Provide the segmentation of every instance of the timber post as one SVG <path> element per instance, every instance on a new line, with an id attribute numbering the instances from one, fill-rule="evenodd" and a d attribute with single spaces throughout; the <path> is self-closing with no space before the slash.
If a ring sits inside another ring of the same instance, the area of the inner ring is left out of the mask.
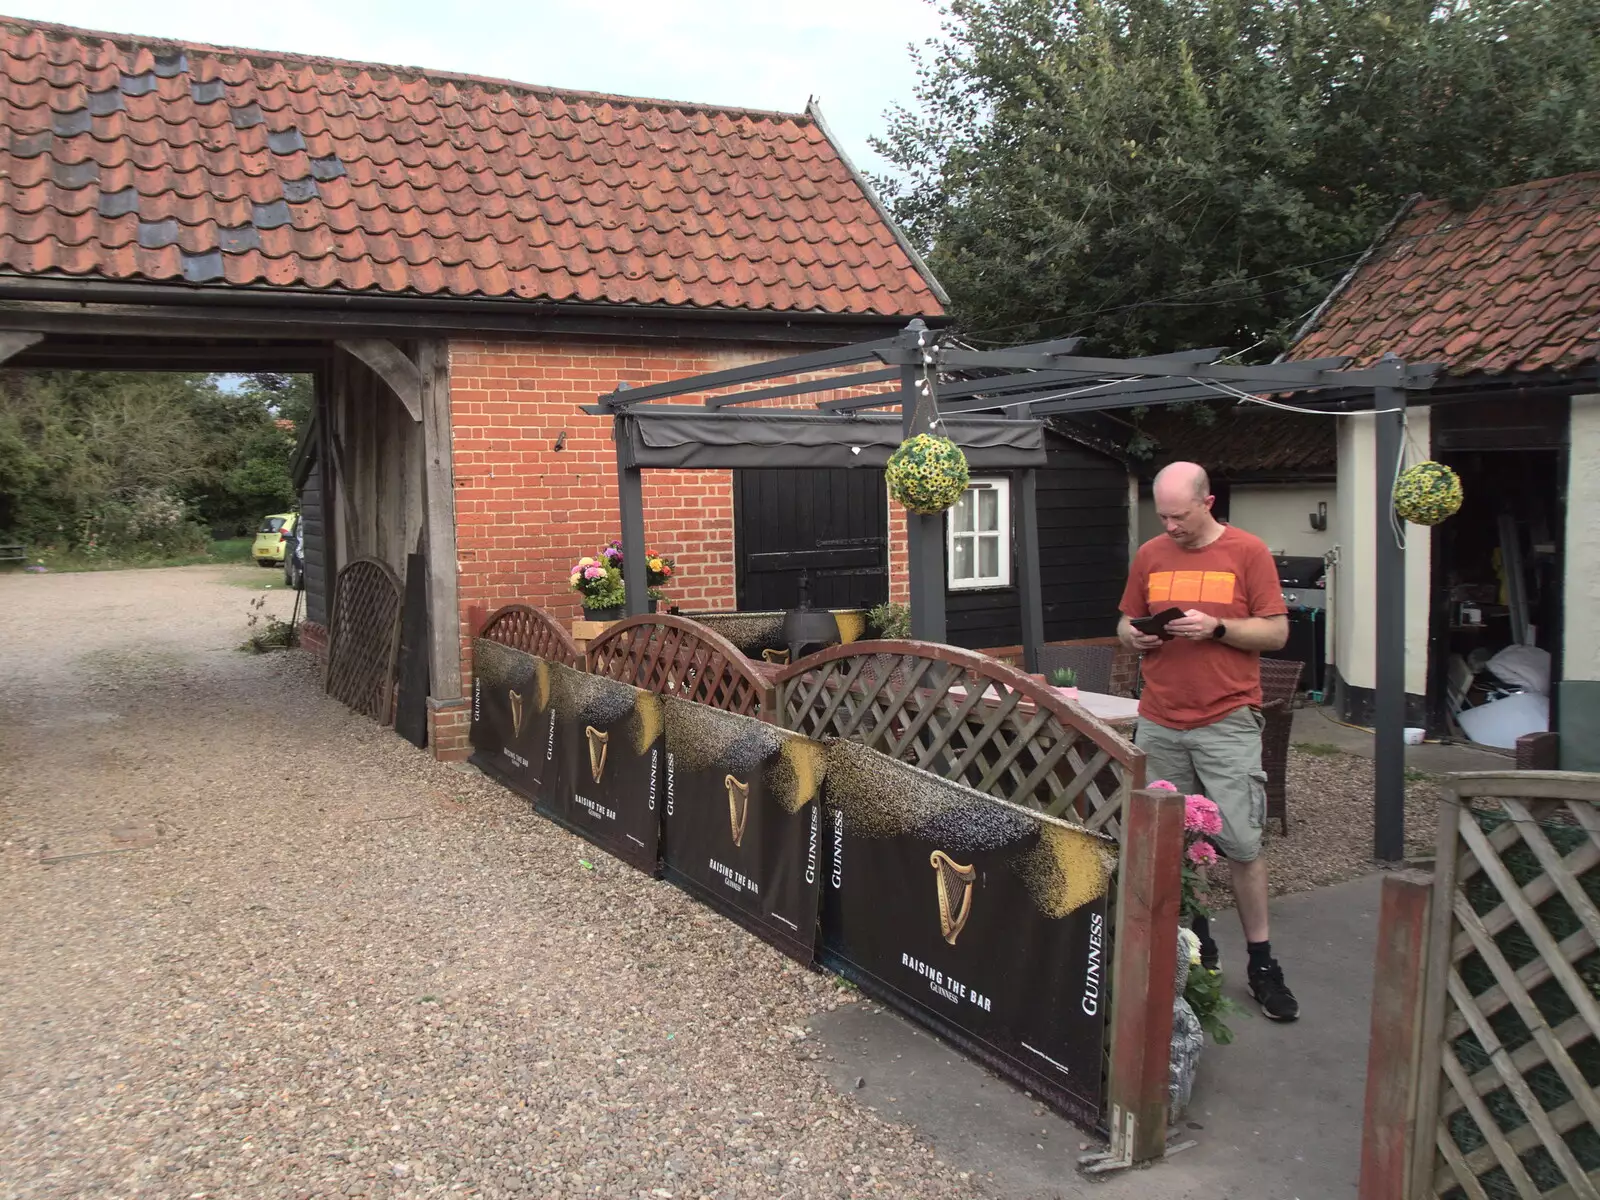
<path id="1" fill-rule="evenodd" d="M 1130 1165 L 1164 1156 L 1169 1106 L 1170 1061 L 1176 982 L 1185 807 L 1181 793 L 1143 789 L 1131 791 L 1124 806 L 1117 887 L 1112 996 L 1110 1065 L 1107 1095 L 1111 1141 L 1108 1165 Z"/>
<path id="2" fill-rule="evenodd" d="M 1410 1149 L 1415 1143 L 1428 943 L 1434 880 L 1427 872 L 1409 871 L 1390 874 L 1383 881 L 1375 962 L 1358 1197 L 1362 1200 L 1394 1200 L 1407 1194 Z"/>

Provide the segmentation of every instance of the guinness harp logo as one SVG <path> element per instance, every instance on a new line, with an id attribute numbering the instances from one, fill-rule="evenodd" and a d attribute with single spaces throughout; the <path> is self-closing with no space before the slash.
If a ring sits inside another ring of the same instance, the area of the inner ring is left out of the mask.
<path id="1" fill-rule="evenodd" d="M 508 688 L 508 692 L 514 736 L 519 736 L 522 728 L 524 711 L 523 705 L 524 697 L 517 691 Z"/>
<path id="2" fill-rule="evenodd" d="M 605 767 L 608 750 L 609 733 L 597 729 L 592 726 L 586 726 L 585 730 L 588 746 L 592 776 L 596 783 L 601 781 Z"/>
<path id="3" fill-rule="evenodd" d="M 730 812 L 730 822 L 733 840 L 736 847 L 741 846 L 747 822 L 749 803 L 749 785 L 738 780 L 730 773 L 725 776 Z"/>
<path id="4" fill-rule="evenodd" d="M 974 866 L 958 864 L 942 851 L 936 850 L 930 855 L 930 863 L 935 872 L 941 931 L 947 943 L 954 946 L 971 913 L 973 887 L 977 873 Z"/>

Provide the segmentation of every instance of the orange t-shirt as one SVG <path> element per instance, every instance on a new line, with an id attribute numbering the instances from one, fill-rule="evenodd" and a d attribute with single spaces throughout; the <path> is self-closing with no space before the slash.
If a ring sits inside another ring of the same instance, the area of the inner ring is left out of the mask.
<path id="1" fill-rule="evenodd" d="M 1185 549 L 1163 533 L 1143 544 L 1136 553 L 1119 611 L 1133 618 L 1149 616 L 1173 607 L 1197 610 L 1224 621 L 1286 614 L 1277 568 L 1263 540 L 1234 527 L 1228 525 L 1214 542 L 1198 550 Z M 1175 638 L 1144 654 L 1140 715 L 1160 725 L 1183 731 L 1211 724 L 1242 706 L 1262 704 L 1259 653 L 1229 646 L 1219 641 Z"/>

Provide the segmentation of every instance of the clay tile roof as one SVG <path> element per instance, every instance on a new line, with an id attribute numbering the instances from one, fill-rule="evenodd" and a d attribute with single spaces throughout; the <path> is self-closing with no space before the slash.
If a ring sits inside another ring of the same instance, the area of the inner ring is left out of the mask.
<path id="1" fill-rule="evenodd" d="M 710 109 L 661 101 L 554 91 L 514 83 L 402 68 L 127 37 L 0 17 L 0 270 L 31 275 L 337 290 L 902 317 L 943 313 L 938 290 L 813 115 Z"/>
<path id="2" fill-rule="evenodd" d="M 1282 474 L 1300 476 L 1333 475 L 1337 466 L 1336 422 L 1321 415 L 1304 415 L 1253 404 L 1242 404 L 1216 412 L 1212 424 L 1202 424 L 1190 413 L 1156 407 L 1140 421 L 1140 430 L 1154 441 L 1151 458 L 1140 470 L 1149 477 L 1173 460 L 1197 461 L 1219 479 L 1253 475 Z"/>
<path id="3" fill-rule="evenodd" d="M 1292 349 L 1291 358 L 1352 355 L 1365 366 L 1389 351 L 1408 361 L 1444 363 L 1453 377 L 1570 370 L 1600 358 L 1600 173 L 1585 173 L 1492 191 L 1470 211 L 1457 211 L 1441 200 L 1416 200 L 1336 291 Z"/>

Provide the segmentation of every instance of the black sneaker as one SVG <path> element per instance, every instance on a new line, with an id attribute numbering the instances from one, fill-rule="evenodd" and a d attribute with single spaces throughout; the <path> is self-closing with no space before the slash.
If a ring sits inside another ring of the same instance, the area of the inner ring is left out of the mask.
<path id="1" fill-rule="evenodd" d="M 1264 1015 L 1271 1020 L 1288 1022 L 1296 1020 L 1299 1015 L 1298 1001 L 1285 983 L 1281 967 L 1274 958 L 1266 967 L 1248 969 L 1248 982 L 1251 994 L 1260 1006 Z"/>
<path id="2" fill-rule="evenodd" d="M 1201 938 L 1200 952 L 1201 964 L 1204 969 L 1215 972 L 1220 969 L 1220 948 L 1216 942 L 1208 937 Z"/>

